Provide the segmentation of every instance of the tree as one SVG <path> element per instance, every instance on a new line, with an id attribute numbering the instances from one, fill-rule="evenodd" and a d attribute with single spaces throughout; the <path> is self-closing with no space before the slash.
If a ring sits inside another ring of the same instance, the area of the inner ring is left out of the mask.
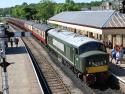
<path id="1" fill-rule="evenodd" d="M 25 17 L 27 20 L 34 20 L 35 18 L 36 13 L 37 13 L 36 9 L 28 6 L 27 6 L 23 9 Z"/>
<path id="2" fill-rule="evenodd" d="M 43 1 L 41 1 L 43 2 L 39 4 L 39 8 L 38 11 L 39 11 L 37 15 L 37 17 L 41 18 L 43 22 L 46 22 L 47 19 L 54 15 L 54 7 L 55 3 L 50 0 L 44 0 L 44 4 Z"/>
<path id="3" fill-rule="evenodd" d="M 23 6 L 27 6 L 29 5 L 25 2 L 21 5 Z"/>
<path id="4" fill-rule="evenodd" d="M 55 14 L 65 11 L 76 11 L 80 10 L 80 7 L 76 4 L 70 0 L 70 3 L 68 3 L 60 4 L 56 5 L 55 10 Z M 67 2 L 69 2 L 68 0 Z"/>
<path id="5" fill-rule="evenodd" d="M 52 2 L 52 0 L 42 0 L 39 2 L 44 3 Z"/>
<path id="6" fill-rule="evenodd" d="M 72 0 L 65 0 L 65 3 L 74 3 L 74 1 Z"/>
<path id="7" fill-rule="evenodd" d="M 22 5 L 18 5 L 14 7 L 8 8 L 0 9 L 0 15 L 7 15 L 9 14 L 15 17 L 20 18 L 31 20 L 40 20 L 42 19 L 45 23 L 46 21 L 46 20 L 54 15 L 63 11 L 74 11 L 81 10 L 81 8 L 86 8 L 94 6 L 100 6 L 102 2 L 102 1 L 87 3 L 74 3 L 74 1 L 72 0 L 65 0 L 65 3 L 55 3 L 51 0 L 41 0 L 41 2 L 37 4 L 29 4 L 28 6 L 28 4 L 24 2 Z"/>

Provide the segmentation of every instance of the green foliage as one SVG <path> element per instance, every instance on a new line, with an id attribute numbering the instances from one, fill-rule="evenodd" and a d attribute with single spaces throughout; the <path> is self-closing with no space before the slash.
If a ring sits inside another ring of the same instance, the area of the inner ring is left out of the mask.
<path id="1" fill-rule="evenodd" d="M 43 20 L 41 21 L 46 22 L 47 19 L 58 13 L 65 11 L 77 11 L 82 9 L 80 8 L 88 8 L 94 6 L 100 6 L 102 2 L 97 2 L 97 1 L 89 3 L 74 3 L 74 1 L 72 0 L 65 0 L 65 3 L 56 3 L 51 0 L 41 0 L 40 3 L 36 4 L 32 4 L 28 5 L 28 4 L 24 2 L 22 5 L 18 5 L 14 7 L 2 9 L 0 9 L 0 17 L 1 15 L 3 16 L 10 15 L 14 17 L 21 18 L 29 20 Z"/>
<path id="2" fill-rule="evenodd" d="M 65 0 L 65 3 L 74 3 L 74 1 L 72 0 Z"/>
<path id="3" fill-rule="evenodd" d="M 36 16 L 37 10 L 33 7 L 26 6 L 23 8 L 24 16 L 27 20 L 34 20 L 35 18 L 35 14 Z"/>
<path id="4" fill-rule="evenodd" d="M 72 4 L 64 3 L 66 4 L 62 4 L 55 7 L 55 14 L 65 11 L 77 11 L 81 9 L 77 6 L 78 5 Z"/>
<path id="5" fill-rule="evenodd" d="M 54 5 L 55 5 L 55 3 L 53 3 L 52 1 L 48 0 L 47 1 L 44 1 L 44 3 L 40 3 L 40 4 L 38 4 L 37 8 L 38 12 L 36 16 L 38 17 L 39 20 L 42 20 L 43 22 L 46 22 L 47 19 L 54 15 Z M 42 2 L 43 2 L 43 1 Z"/>

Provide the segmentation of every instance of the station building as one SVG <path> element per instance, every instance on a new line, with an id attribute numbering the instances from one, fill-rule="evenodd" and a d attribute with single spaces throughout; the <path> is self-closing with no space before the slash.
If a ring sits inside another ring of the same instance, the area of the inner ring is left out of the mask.
<path id="1" fill-rule="evenodd" d="M 117 11 L 111 10 L 101 10 L 97 11 L 81 11 L 67 12 L 63 12 L 56 15 L 52 17 L 47 22 L 53 26 L 58 27 L 61 29 L 65 29 L 74 32 L 82 34 L 87 36 L 90 37 L 97 39 L 101 41 L 111 41 L 113 45 L 123 45 L 125 48 L 125 14 L 121 13 Z"/>

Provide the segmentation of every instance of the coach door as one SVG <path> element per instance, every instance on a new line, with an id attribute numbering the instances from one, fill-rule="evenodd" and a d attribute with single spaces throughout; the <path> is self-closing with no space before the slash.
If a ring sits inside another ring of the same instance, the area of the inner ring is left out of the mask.
<path id="1" fill-rule="evenodd" d="M 75 49 L 75 53 L 74 56 L 75 54 L 74 59 L 74 65 L 76 69 L 79 69 L 80 67 L 79 57 L 78 53 L 78 49 Z"/>

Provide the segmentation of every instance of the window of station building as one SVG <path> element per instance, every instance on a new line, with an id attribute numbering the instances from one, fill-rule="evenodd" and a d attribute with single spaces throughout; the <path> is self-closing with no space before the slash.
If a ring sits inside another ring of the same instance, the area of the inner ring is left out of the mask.
<path id="1" fill-rule="evenodd" d="M 100 40 L 102 40 L 102 35 L 99 35 Z"/>
<path id="2" fill-rule="evenodd" d="M 63 26 L 63 29 L 66 30 L 67 30 L 67 27 Z"/>

